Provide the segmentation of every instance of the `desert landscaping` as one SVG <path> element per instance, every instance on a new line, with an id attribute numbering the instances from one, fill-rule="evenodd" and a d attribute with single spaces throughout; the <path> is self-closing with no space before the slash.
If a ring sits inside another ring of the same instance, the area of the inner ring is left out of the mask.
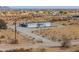
<path id="1" fill-rule="evenodd" d="M 72 52 L 70 51 L 75 52 L 79 52 L 79 9 L 23 9 L 17 10 L 11 9 L 9 10 L 0 10 L 0 51 L 3 52 Z"/>

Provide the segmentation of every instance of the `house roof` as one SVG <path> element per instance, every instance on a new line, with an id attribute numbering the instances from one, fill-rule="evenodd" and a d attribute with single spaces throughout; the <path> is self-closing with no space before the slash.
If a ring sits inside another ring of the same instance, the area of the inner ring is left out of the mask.
<path id="1" fill-rule="evenodd" d="M 46 23 L 50 21 L 39 21 L 41 22 L 25 22 L 28 23 Z M 52 22 L 50 22 L 50 23 L 51 23 Z"/>
<path id="2" fill-rule="evenodd" d="M 49 21 L 30 21 L 32 22 L 28 21 L 30 22 L 25 21 L 21 23 L 44 23 L 49 22 L 52 23 Z"/>

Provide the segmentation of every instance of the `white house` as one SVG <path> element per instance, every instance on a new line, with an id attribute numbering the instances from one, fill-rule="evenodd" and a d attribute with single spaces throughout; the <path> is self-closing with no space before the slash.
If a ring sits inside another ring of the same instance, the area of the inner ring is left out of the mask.
<path id="1" fill-rule="evenodd" d="M 27 27 L 37 27 L 37 24 L 35 23 L 27 23 Z"/>
<path id="2" fill-rule="evenodd" d="M 23 23 L 19 25 L 22 27 L 47 27 L 51 26 L 51 22 L 35 22 L 33 23 Z"/>

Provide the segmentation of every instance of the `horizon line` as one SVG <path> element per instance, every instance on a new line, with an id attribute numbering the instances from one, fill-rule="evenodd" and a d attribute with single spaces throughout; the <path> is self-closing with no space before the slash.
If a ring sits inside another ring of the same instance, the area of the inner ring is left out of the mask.
<path id="1" fill-rule="evenodd" d="M 14 9 L 79 9 L 79 6 L 7 6 Z"/>

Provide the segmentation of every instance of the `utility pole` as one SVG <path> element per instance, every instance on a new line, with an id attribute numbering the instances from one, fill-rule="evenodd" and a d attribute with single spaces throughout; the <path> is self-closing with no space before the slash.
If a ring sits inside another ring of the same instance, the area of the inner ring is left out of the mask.
<path id="1" fill-rule="evenodd" d="M 15 41 L 16 39 L 16 17 L 15 19 Z"/>

